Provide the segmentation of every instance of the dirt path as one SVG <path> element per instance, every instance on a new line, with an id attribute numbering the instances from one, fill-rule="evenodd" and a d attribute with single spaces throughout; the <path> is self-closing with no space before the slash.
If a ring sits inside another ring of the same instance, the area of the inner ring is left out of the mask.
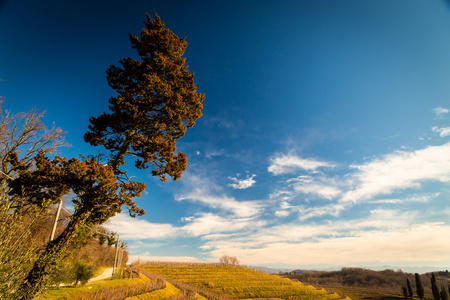
<path id="1" fill-rule="evenodd" d="M 111 278 L 112 276 L 112 274 L 113 268 L 106 268 L 103 273 L 100 275 L 96 277 L 89 279 L 88 283 L 95 281 Z"/>

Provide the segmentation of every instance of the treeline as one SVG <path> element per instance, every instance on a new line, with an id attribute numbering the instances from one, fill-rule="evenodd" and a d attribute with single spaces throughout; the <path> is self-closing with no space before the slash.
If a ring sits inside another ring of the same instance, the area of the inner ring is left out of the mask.
<path id="1" fill-rule="evenodd" d="M 58 204 L 49 200 L 49 194 L 54 193 L 51 189 L 44 187 L 37 187 L 38 193 L 29 195 L 21 192 L 32 187 L 33 183 L 20 187 L 19 193 L 13 193 L 14 187 L 14 179 L 19 177 L 21 172 L 38 168 L 35 159 L 45 154 L 50 155 L 64 144 L 61 130 L 57 128 L 48 129 L 41 121 L 43 114 L 34 110 L 24 113 L 11 114 L 7 111 L 2 111 L 0 98 L 0 299 L 20 299 L 24 294 L 18 292 L 19 288 L 27 281 L 27 277 L 40 257 L 46 257 L 58 208 Z M 92 271 L 101 266 L 114 266 L 116 235 L 100 225 L 93 225 L 83 224 L 76 233 L 63 251 L 54 253 L 57 257 L 51 267 L 44 266 L 40 267 L 48 274 L 46 285 L 64 282 L 70 283 L 87 279 L 92 275 Z M 63 205 L 57 220 L 53 242 L 65 232 L 70 224 L 72 215 Z M 35 176 L 42 176 L 44 181 L 60 184 L 57 177 L 41 174 Z M 128 260 L 128 255 L 124 252 L 124 262 Z M 66 202 L 70 201 L 69 197 L 64 197 Z M 41 168 L 49 168 L 44 163 Z"/>
<path id="2" fill-rule="evenodd" d="M 0 190 L 0 298 L 5 299 L 14 298 L 11 294 L 16 284 L 22 282 L 39 255 L 44 252 L 49 241 L 56 215 L 56 206 L 51 206 L 45 210 L 28 207 L 19 213 L 11 214 L 11 209 L 7 210 L 8 202 L 4 194 Z M 116 234 L 101 226 L 97 226 L 93 228 L 86 227 L 81 230 L 65 252 L 61 253 L 61 257 L 50 274 L 48 284 L 52 285 L 67 284 L 87 281 L 93 275 L 93 271 L 100 267 L 110 267 L 114 265 L 117 241 Z M 65 229 L 71 214 L 63 208 L 57 222 L 55 237 L 59 236 Z M 128 259 L 128 254 L 125 243 L 117 243 L 122 248 L 123 254 L 122 265 L 125 265 Z"/>
<path id="3" fill-rule="evenodd" d="M 439 289 L 438 281 L 434 273 L 427 273 L 427 275 L 431 274 L 430 282 L 431 286 L 431 289 L 434 300 L 448 300 L 448 296 L 450 292 L 450 283 L 446 280 L 441 280 L 441 284 Z M 418 297 L 422 300 L 425 298 L 424 288 L 422 282 L 422 278 L 417 272 L 415 275 L 415 289 Z M 414 299 L 414 290 L 410 280 L 407 277 L 406 282 L 406 286 L 403 287 L 402 290 L 405 299 Z M 442 273 L 441 271 L 437 274 Z"/>
<path id="4" fill-rule="evenodd" d="M 296 271 L 280 274 L 284 277 L 299 281 L 305 284 L 309 284 L 322 287 L 345 287 L 372 288 L 382 290 L 400 292 L 405 285 L 407 278 L 412 284 L 415 290 L 415 274 L 410 273 L 406 273 L 400 270 L 396 271 L 388 269 L 387 270 L 377 271 L 361 268 L 343 268 L 338 271 Z M 423 283 L 424 291 L 425 295 L 432 295 L 431 282 L 432 273 L 421 274 L 420 277 Z M 438 286 L 444 285 L 447 282 L 445 278 L 438 276 L 437 279 Z M 441 272 L 437 272 L 437 274 L 441 274 Z"/>

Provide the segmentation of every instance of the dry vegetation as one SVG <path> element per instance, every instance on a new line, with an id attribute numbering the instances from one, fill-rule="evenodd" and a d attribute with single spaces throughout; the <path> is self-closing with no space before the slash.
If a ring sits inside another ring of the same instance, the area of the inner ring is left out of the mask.
<path id="1" fill-rule="evenodd" d="M 327 288 L 340 294 L 344 294 L 353 299 L 389 299 L 404 298 L 401 288 L 406 287 L 406 278 L 410 280 L 415 294 L 416 288 L 414 274 L 402 272 L 401 270 L 396 271 L 392 270 L 375 271 L 367 269 L 357 268 L 344 268 L 339 271 L 321 271 L 317 272 L 313 271 L 300 271 L 282 274 L 282 276 L 293 280 L 297 280 L 306 284 L 311 284 L 317 287 Z M 432 298 L 431 283 L 430 284 L 431 273 L 421 274 L 421 278 L 425 292 L 425 297 Z M 442 276 L 438 278 L 438 286 L 442 285 L 447 286 L 449 280 Z M 439 272 L 439 273 L 445 274 L 445 272 Z"/>

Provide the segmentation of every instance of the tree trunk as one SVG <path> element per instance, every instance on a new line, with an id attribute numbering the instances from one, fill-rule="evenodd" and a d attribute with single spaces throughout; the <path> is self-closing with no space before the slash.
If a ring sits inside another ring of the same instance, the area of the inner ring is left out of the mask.
<path id="1" fill-rule="evenodd" d="M 48 243 L 46 249 L 39 257 L 28 274 L 26 280 L 17 292 L 20 296 L 22 300 L 31 300 L 38 296 L 42 291 L 49 278 L 51 273 L 56 265 L 64 255 L 68 247 L 75 237 L 80 226 L 83 226 L 89 215 L 88 213 L 75 213 L 72 217 L 72 219 L 61 235 L 54 240 Z"/>

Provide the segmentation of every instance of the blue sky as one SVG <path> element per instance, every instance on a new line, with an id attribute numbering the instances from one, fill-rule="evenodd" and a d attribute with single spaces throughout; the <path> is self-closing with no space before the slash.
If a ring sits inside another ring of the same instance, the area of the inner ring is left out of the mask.
<path id="1" fill-rule="evenodd" d="M 97 116 L 107 109 L 107 100 L 115 93 L 106 83 L 105 70 L 124 57 L 136 57 L 128 39 L 128 33 L 139 34 L 147 11 L 151 16 L 156 12 L 174 33 L 187 39 L 188 45 L 185 55 L 190 70 L 194 72 L 198 91 L 206 95 L 202 117 L 178 144 L 178 149 L 188 155 L 188 169 L 179 181 L 162 183 L 147 172 L 129 169 L 130 174 L 147 185 L 146 193 L 136 203 L 147 211 L 145 217 L 133 219 L 124 213 L 111 219 L 107 226 L 127 241 L 131 256 L 142 255 L 149 259 L 195 261 L 216 261 L 224 254 L 237 256 L 243 264 L 295 268 L 324 268 L 346 266 L 377 267 L 381 266 L 450 268 L 450 112 L 450 11 L 446 2 L 405 0 L 391 1 L 94 1 L 21 1 L 3 0 L 0 5 L 0 96 L 5 98 L 3 108 L 16 112 L 37 108 L 46 112 L 44 123 L 64 128 L 70 148 L 61 149 L 59 154 L 70 157 L 99 152 L 82 140 L 90 116 Z"/>

